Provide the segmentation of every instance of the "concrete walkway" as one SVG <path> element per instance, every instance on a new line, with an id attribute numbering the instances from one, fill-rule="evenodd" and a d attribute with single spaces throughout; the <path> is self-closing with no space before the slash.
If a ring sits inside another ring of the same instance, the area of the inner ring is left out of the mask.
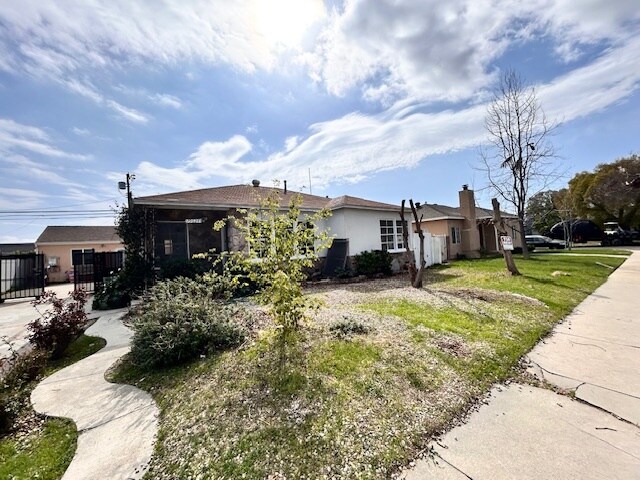
<path id="1" fill-rule="evenodd" d="M 528 356 L 532 372 L 550 383 L 574 392 L 578 400 L 544 389 L 523 385 L 495 386 L 487 402 L 471 415 L 466 423 L 453 429 L 432 445 L 432 458 L 418 461 L 414 467 L 403 472 L 403 479 L 586 479 L 640 479 L 640 333 L 640 252 L 635 252 L 602 286 L 580 304 L 566 320 L 555 328 L 553 334 L 534 348 Z"/>
<path id="2" fill-rule="evenodd" d="M 114 311 L 100 317 L 85 333 L 106 339 L 107 345 L 100 351 L 48 377 L 35 388 L 30 397 L 35 410 L 43 414 L 73 419 L 80 433 L 76 453 L 62 480 L 82 480 L 87 479 L 124 480 L 141 478 L 146 471 L 153 451 L 157 429 L 158 408 L 150 395 L 132 386 L 109 383 L 104 378 L 105 371 L 119 358 L 129 351 L 131 332 L 121 322 L 122 311 Z"/>

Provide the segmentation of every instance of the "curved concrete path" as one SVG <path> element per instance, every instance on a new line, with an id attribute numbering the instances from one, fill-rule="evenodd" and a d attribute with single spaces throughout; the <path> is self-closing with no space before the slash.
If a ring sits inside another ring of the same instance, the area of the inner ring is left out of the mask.
<path id="1" fill-rule="evenodd" d="M 86 479 L 125 480 L 141 478 L 146 471 L 153 451 L 157 429 L 158 408 L 150 395 L 133 386 L 108 383 L 104 377 L 105 371 L 119 358 L 129 351 L 131 331 L 121 323 L 122 310 L 101 316 L 88 330 L 87 334 L 104 338 L 108 343 L 102 350 L 48 377 L 35 388 L 30 397 L 35 410 L 43 414 L 73 419 L 80 433 L 76 453 L 62 480 L 81 480 Z"/>

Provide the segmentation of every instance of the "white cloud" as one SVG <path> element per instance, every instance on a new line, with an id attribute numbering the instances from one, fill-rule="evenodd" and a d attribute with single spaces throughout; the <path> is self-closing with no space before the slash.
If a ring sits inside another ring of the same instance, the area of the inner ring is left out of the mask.
<path id="1" fill-rule="evenodd" d="M 181 109 L 183 106 L 182 101 L 177 97 L 172 95 L 166 94 L 155 94 L 150 97 L 151 100 L 159 105 L 176 109 Z"/>
<path id="2" fill-rule="evenodd" d="M 303 185 L 307 183 L 309 167 L 312 173 L 314 186 L 321 187 L 331 184 L 358 182 L 370 175 L 387 170 L 413 167 L 426 160 L 429 172 L 429 156 L 456 151 L 479 145 L 487 138 L 483 124 L 487 104 L 479 103 L 467 108 L 424 113 L 422 104 L 402 101 L 381 113 L 370 115 L 351 113 L 340 118 L 311 125 L 305 138 L 293 137 L 286 139 L 284 149 L 261 160 L 248 161 L 243 158 L 251 149 L 249 141 L 241 136 L 234 136 L 226 142 L 205 142 L 186 160 L 172 169 L 166 169 L 148 162 L 143 163 L 136 171 L 141 173 L 140 178 L 150 177 L 157 188 L 178 190 L 208 186 L 212 181 L 232 183 L 248 183 L 252 178 L 289 180 L 291 185 Z M 640 85 L 640 73 L 633 59 L 640 58 L 640 37 L 617 48 L 612 49 L 591 64 L 575 70 L 550 83 L 537 86 L 539 97 L 549 117 L 566 122 L 610 106 L 630 95 Z M 432 165 L 434 173 L 438 166 Z"/>
<path id="3" fill-rule="evenodd" d="M 343 9 L 334 11 L 329 25 L 323 33 L 314 53 L 301 56 L 301 60 L 309 66 L 312 78 L 324 83 L 329 92 L 342 96 L 356 88 L 361 89 L 363 98 L 388 105 L 401 98 L 429 101 L 451 101 L 472 99 L 479 90 L 491 85 L 497 73 L 492 66 L 514 42 L 522 43 L 547 35 L 554 45 L 557 53 L 567 62 L 581 56 L 583 45 L 604 42 L 616 44 L 636 35 L 640 11 L 635 0 L 604 1 L 586 0 L 578 5 L 574 2 L 559 0 L 535 0 L 524 2 L 517 0 L 450 0 L 446 2 L 418 0 L 347 0 Z"/>
<path id="4" fill-rule="evenodd" d="M 9 119 L 0 119 L 0 151 L 6 155 L 13 153 L 30 152 L 53 158 L 66 158 L 74 160 L 89 160 L 91 156 L 72 153 L 67 152 L 55 146 L 47 133 L 40 128 L 21 124 Z"/>
<path id="5" fill-rule="evenodd" d="M 73 127 L 72 130 L 73 133 L 79 136 L 89 136 L 91 132 L 87 129 L 82 128 L 78 127 Z"/>

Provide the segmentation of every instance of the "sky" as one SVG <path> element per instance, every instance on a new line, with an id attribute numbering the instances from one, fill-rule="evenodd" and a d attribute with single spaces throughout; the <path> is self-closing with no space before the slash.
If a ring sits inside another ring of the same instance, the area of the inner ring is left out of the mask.
<path id="1" fill-rule="evenodd" d="M 554 166 L 564 174 L 550 186 L 562 187 L 574 174 L 640 151 L 640 10 L 636 0 L 448 0 L 237 0 L 109 0 L 25 0 L 0 2 L 0 243 L 33 242 L 47 225 L 112 225 L 113 210 L 127 201 L 118 184 L 128 172 L 136 176 L 131 185 L 134 197 L 250 182 L 254 178 L 271 187 L 273 180 L 287 180 L 289 189 L 332 197 L 346 194 L 396 204 L 404 198 L 456 206 L 460 185 L 469 183 L 479 203 L 489 205 L 491 194 L 480 166 L 480 153 L 488 138 L 483 125 L 488 103 L 504 72 L 513 68 L 533 87 L 548 119 L 559 124 L 552 141 L 557 153 Z"/>

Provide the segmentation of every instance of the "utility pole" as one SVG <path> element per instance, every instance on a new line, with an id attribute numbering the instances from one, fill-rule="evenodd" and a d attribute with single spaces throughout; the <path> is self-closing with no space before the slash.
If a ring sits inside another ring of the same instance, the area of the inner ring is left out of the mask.
<path id="1" fill-rule="evenodd" d="M 127 193 L 128 209 L 130 210 L 132 206 L 132 197 L 130 185 L 131 181 L 135 180 L 135 175 L 128 172 L 126 174 L 126 182 L 120 182 L 119 181 L 118 186 L 120 190 L 125 190 L 125 188 Z"/>

